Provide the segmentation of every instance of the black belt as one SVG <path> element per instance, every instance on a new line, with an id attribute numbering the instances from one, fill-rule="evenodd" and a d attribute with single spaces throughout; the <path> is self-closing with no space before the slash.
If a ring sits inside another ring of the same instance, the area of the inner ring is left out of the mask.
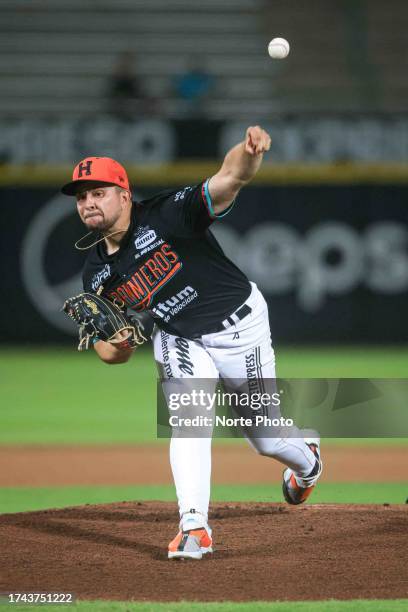
<path id="1" fill-rule="evenodd" d="M 248 304 L 244 304 L 225 319 L 219 323 L 212 327 L 207 329 L 202 330 L 198 333 L 192 336 L 191 335 L 191 339 L 197 338 L 205 335 L 219 332 L 229 328 L 234 325 L 241 321 L 248 315 L 252 312 L 252 308 Z"/>

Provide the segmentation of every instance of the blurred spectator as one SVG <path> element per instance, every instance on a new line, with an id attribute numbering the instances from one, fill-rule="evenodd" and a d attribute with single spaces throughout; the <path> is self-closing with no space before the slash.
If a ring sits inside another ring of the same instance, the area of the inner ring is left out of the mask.
<path id="1" fill-rule="evenodd" d="M 138 115 L 151 115 L 155 110 L 155 101 L 150 98 L 146 93 L 141 78 L 135 74 L 135 57 L 132 52 L 126 51 L 119 55 L 108 84 L 107 93 L 109 112 L 122 119 L 131 119 Z"/>
<path id="2" fill-rule="evenodd" d="M 201 58 L 197 57 L 191 60 L 186 72 L 178 76 L 174 79 L 174 86 L 175 92 L 182 104 L 184 114 L 191 117 L 202 117 L 206 115 L 206 103 L 214 87 L 214 77 L 208 73 L 202 64 Z"/>

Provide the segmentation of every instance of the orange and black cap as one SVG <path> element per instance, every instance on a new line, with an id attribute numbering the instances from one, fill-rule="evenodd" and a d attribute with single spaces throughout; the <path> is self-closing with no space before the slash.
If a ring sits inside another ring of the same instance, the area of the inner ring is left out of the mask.
<path id="1" fill-rule="evenodd" d="M 61 190 L 65 195 L 76 195 L 79 189 L 84 187 L 86 183 L 98 183 L 102 185 L 116 185 L 130 191 L 129 181 L 126 171 L 121 164 L 111 158 L 105 157 L 88 157 L 83 160 L 75 167 L 73 172 L 72 181 L 63 186 Z"/>

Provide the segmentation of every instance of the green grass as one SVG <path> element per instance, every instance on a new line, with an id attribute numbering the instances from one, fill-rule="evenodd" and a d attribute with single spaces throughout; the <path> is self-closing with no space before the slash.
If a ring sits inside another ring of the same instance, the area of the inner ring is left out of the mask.
<path id="1" fill-rule="evenodd" d="M 93 352 L 81 353 L 66 349 L 52 350 L 44 350 L 0 352 L 2 408 L 0 415 L 0 443 L 14 444 L 117 443 L 147 442 L 156 438 L 155 405 L 156 394 L 155 365 L 149 351 L 141 351 L 128 364 L 112 367 L 102 363 Z"/>
<path id="2" fill-rule="evenodd" d="M 0 513 L 10 513 L 88 504 L 99 504 L 125 501 L 146 500 L 176 501 L 175 491 L 173 485 L 164 485 L 106 486 L 86 486 L 41 488 L 19 487 L 6 487 L 0 489 Z M 313 494 L 313 503 L 367 503 L 380 504 L 385 503 L 400 504 L 405 503 L 408 493 L 408 483 L 326 483 L 322 482 Z M 254 502 L 283 502 L 280 484 L 249 484 L 247 485 L 213 485 L 211 498 L 213 502 L 233 501 Z"/>
<path id="3" fill-rule="evenodd" d="M 130 363 L 112 368 L 101 363 L 92 352 L 79 354 L 73 349 L 4 349 L 0 350 L 1 393 L 0 422 L 0 444 L 96 444 L 147 443 L 156 442 L 156 371 L 150 348 L 140 351 Z M 337 348 L 282 348 L 277 350 L 278 374 L 282 377 L 336 377 L 405 378 L 408 373 L 408 352 L 401 348 Z M 408 608 L 408 600 L 354 601 L 214 603 L 96 602 L 80 601 L 68 607 L 81 612 L 246 612 L 351 612 L 402 612 Z M 125 487 L 0 488 L 0 512 L 14 512 L 88 504 L 111 503 L 117 501 L 146 500 L 156 499 L 175 502 L 174 488 L 171 484 Z M 322 483 L 314 492 L 313 503 L 404 503 L 408 493 L 407 483 Z M 282 501 L 280 486 L 276 485 L 213 485 L 212 501 Z M 349 440 L 328 440 L 324 443 L 340 444 L 407 443 L 403 440 Z M 3 608 L 25 612 L 39 607 L 11 605 Z M 48 611 L 60 610 L 62 606 L 47 606 Z M 241 440 L 229 440 L 233 444 L 241 444 Z"/>
<path id="4" fill-rule="evenodd" d="M 283 602 L 214 602 L 208 603 L 196 602 L 168 602 L 164 603 L 150 602 L 139 602 L 79 601 L 68 606 L 58 605 L 47 605 L 45 609 L 50 612 L 56 612 L 62 608 L 66 610 L 77 610 L 84 612 L 145 612 L 284 612 L 406 612 L 408 605 L 408 599 L 398 600 L 359 600 L 341 601 L 337 600 L 323 601 Z M 38 606 L 22 605 L 12 605 L 7 608 L 21 612 L 29 610 L 38 610 Z"/>
<path id="5" fill-rule="evenodd" d="M 0 426 L 0 444 L 105 444 L 144 443 L 156 441 L 156 371 L 151 349 L 140 350 L 128 364 L 113 367 L 103 364 L 92 351 L 78 354 L 74 348 L 30 349 L 1 348 L 0 353 L 1 391 Z M 332 348 L 277 348 L 278 374 L 283 377 L 406 377 L 408 373 L 408 350 L 401 348 L 336 347 Z"/>
<path id="6" fill-rule="evenodd" d="M 286 348 L 281 350 L 277 349 L 276 354 L 278 373 L 280 377 L 305 378 L 408 378 L 408 349 L 404 347 L 374 347 L 342 346 L 331 348 L 320 347 L 310 348 Z"/>

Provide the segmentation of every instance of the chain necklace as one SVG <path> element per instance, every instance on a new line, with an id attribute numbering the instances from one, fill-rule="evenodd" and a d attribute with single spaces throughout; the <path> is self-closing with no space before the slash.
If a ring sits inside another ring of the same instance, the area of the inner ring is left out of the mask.
<path id="1" fill-rule="evenodd" d="M 127 229 L 120 229 L 118 230 L 100 238 L 96 240 L 89 245 L 83 247 L 79 246 L 82 240 L 83 240 L 89 236 L 92 235 L 93 231 L 89 232 L 85 235 L 75 242 L 75 248 L 82 251 L 86 250 L 92 247 L 110 237 L 119 233 L 122 233 L 127 231 Z"/>

